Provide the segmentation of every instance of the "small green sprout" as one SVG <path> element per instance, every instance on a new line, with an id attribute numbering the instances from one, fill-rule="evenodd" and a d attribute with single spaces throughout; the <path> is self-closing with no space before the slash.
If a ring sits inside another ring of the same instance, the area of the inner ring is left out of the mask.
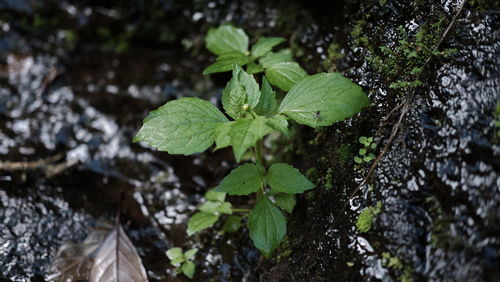
<path id="1" fill-rule="evenodd" d="M 172 265 L 176 267 L 176 273 L 182 273 L 186 276 L 191 279 L 194 277 L 195 271 L 195 265 L 193 261 L 198 250 L 195 248 L 189 250 L 183 253 L 182 248 L 175 247 L 168 250 L 166 254 L 170 261 Z"/>
<path id="2" fill-rule="evenodd" d="M 368 163 L 375 159 L 376 157 L 374 154 L 369 151 L 376 149 L 377 145 L 377 144 L 373 142 L 373 137 L 368 137 L 362 136 L 358 139 L 359 143 L 363 145 L 363 148 L 359 149 L 358 154 L 358 155 L 354 157 L 354 160 L 357 164 Z"/>
<path id="3" fill-rule="evenodd" d="M 199 212 L 195 213 L 190 219 L 188 223 L 188 227 L 187 232 L 189 236 L 212 226 L 216 223 L 221 215 L 226 214 L 232 214 L 233 211 L 231 203 L 225 201 L 226 193 L 216 192 L 213 190 L 209 190 L 205 195 L 206 202 L 198 207 Z"/>

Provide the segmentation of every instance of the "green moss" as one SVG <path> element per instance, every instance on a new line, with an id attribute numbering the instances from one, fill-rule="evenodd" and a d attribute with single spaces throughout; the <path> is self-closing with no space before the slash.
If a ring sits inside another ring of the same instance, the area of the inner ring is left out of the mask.
<path id="1" fill-rule="evenodd" d="M 340 45 L 337 43 L 332 42 L 328 47 L 327 52 L 327 56 L 321 63 L 323 69 L 332 72 L 337 70 L 336 62 L 344 57 L 344 56 L 341 51 Z"/>
<path id="2" fill-rule="evenodd" d="M 365 46 L 365 47 L 369 45 L 369 38 L 364 34 L 363 27 L 364 26 L 366 22 L 363 20 L 358 20 L 355 24 L 352 31 L 351 30 L 351 35 L 355 44 L 358 46 Z"/>
<path id="3" fill-rule="evenodd" d="M 398 269 L 403 269 L 404 266 L 400 259 L 398 257 L 392 256 L 389 252 L 386 252 L 382 253 L 382 263 L 385 267 L 389 268 Z"/>
<path id="4" fill-rule="evenodd" d="M 276 258 L 278 262 L 290 256 L 292 252 L 291 248 L 290 250 L 290 245 L 288 237 L 285 237 L 283 241 L 280 246 L 279 250 L 276 255 Z"/>
<path id="5" fill-rule="evenodd" d="M 313 167 L 312 167 L 308 169 L 305 174 L 308 179 L 313 180 L 317 180 L 317 168 Z"/>
<path id="6" fill-rule="evenodd" d="M 405 266 L 401 260 L 397 257 L 392 255 L 388 252 L 383 252 L 382 255 L 382 265 L 386 267 L 394 270 L 402 274 L 398 277 L 399 282 L 400 281 L 408 282 L 412 281 L 412 276 L 413 270 L 410 266 Z"/>
<path id="7" fill-rule="evenodd" d="M 351 159 L 353 156 L 353 154 L 351 150 L 351 146 L 348 144 L 342 144 L 336 150 L 339 162 L 343 165 L 347 164 Z"/>
<path id="8" fill-rule="evenodd" d="M 356 223 L 356 227 L 359 232 L 365 233 L 371 230 L 373 219 L 381 212 L 382 206 L 382 204 L 379 200 L 376 205 L 377 206 L 368 207 L 362 210 L 358 218 Z"/>
<path id="9" fill-rule="evenodd" d="M 405 267 L 403 273 L 399 278 L 400 281 L 403 282 L 409 282 L 413 281 L 412 277 L 413 271 L 414 270 L 410 267 Z"/>
<path id="10" fill-rule="evenodd" d="M 433 23 L 422 24 L 414 34 L 408 33 L 402 25 L 397 29 L 397 37 L 399 38 L 395 44 L 389 45 L 373 46 L 369 44 L 368 38 L 362 35 L 363 31 L 364 21 L 358 21 L 351 32 L 355 44 L 362 46 L 368 50 L 368 54 L 367 59 L 377 72 L 381 74 L 391 89 L 402 90 L 410 90 L 423 84 L 420 78 L 427 60 L 432 56 L 443 57 L 449 56 L 457 52 L 453 49 L 447 49 L 440 51 L 435 48 L 441 37 L 447 25 L 447 20 L 443 18 Z"/>
<path id="11" fill-rule="evenodd" d="M 314 193 L 314 189 L 313 191 L 307 192 L 305 195 L 306 200 L 310 201 L 314 200 L 316 194 Z"/>

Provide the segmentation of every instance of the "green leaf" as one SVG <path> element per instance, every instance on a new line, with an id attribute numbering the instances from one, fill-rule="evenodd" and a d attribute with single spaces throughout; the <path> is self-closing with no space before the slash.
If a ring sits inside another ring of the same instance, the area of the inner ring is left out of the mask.
<path id="1" fill-rule="evenodd" d="M 221 202 L 207 201 L 198 207 L 198 210 L 203 212 L 212 213 L 216 213 L 222 204 Z"/>
<path id="2" fill-rule="evenodd" d="M 217 28 L 209 30 L 206 39 L 206 46 L 208 50 L 217 55 L 222 55 L 226 53 L 233 52 L 237 52 L 246 53 L 248 50 L 249 41 L 248 37 L 242 29 L 236 28 L 230 25 L 223 25 Z"/>
<path id="3" fill-rule="evenodd" d="M 276 86 L 285 91 L 289 91 L 295 84 L 308 74 L 302 69 L 298 63 L 294 62 L 280 62 L 272 65 L 268 68 L 265 69 L 265 74 L 271 84 Z"/>
<path id="4" fill-rule="evenodd" d="M 224 148 L 230 145 L 230 139 L 229 134 L 231 127 L 234 122 L 227 122 L 218 126 L 215 130 L 215 141 L 216 147 L 215 145 L 214 151 Z"/>
<path id="5" fill-rule="evenodd" d="M 263 67 L 258 64 L 257 64 L 253 62 L 249 62 L 247 65 L 246 70 L 247 73 L 252 74 L 258 73 L 264 71 Z"/>
<path id="6" fill-rule="evenodd" d="M 226 117 L 214 106 L 210 102 L 197 98 L 182 98 L 167 103 L 158 109 L 153 111 L 144 119 L 144 123 L 134 139 L 134 142 L 141 141 L 162 151 L 166 151 L 171 154 L 182 154 L 187 155 L 204 151 L 214 142 L 215 134 L 215 130 L 219 125 L 228 121 Z"/>
<path id="7" fill-rule="evenodd" d="M 371 160 L 375 159 L 375 155 L 372 153 L 368 154 L 370 155 L 364 157 L 363 160 L 363 161 L 368 162 L 373 161 Z"/>
<path id="8" fill-rule="evenodd" d="M 242 218 L 240 216 L 232 215 L 228 217 L 223 226 L 223 231 L 228 232 L 236 232 L 240 228 L 242 223 L 241 222 Z"/>
<path id="9" fill-rule="evenodd" d="M 276 110 L 278 105 L 277 104 L 276 94 L 269 83 L 265 77 L 263 77 L 261 91 L 261 93 L 259 101 L 256 107 L 255 108 L 255 112 L 259 115 L 272 115 Z"/>
<path id="10" fill-rule="evenodd" d="M 184 256 L 186 260 L 193 260 L 198 250 L 199 249 L 194 248 L 189 250 L 184 253 Z"/>
<path id="11" fill-rule="evenodd" d="M 257 165 L 253 164 L 245 164 L 231 171 L 231 173 L 223 179 L 219 186 L 215 188 L 216 191 L 221 192 L 225 192 L 231 195 L 247 195 L 256 192 L 261 186 L 264 179 L 264 175 Z"/>
<path id="12" fill-rule="evenodd" d="M 191 217 L 188 223 L 188 227 L 187 232 L 189 236 L 210 227 L 218 220 L 219 216 L 215 214 L 211 213 L 203 212 L 198 212 Z"/>
<path id="13" fill-rule="evenodd" d="M 356 156 L 355 158 L 354 156 L 354 161 L 359 164 L 361 164 L 363 161 L 361 158 Z"/>
<path id="14" fill-rule="evenodd" d="M 184 275 L 191 279 L 194 277 L 195 269 L 195 265 L 193 262 L 189 261 L 189 262 L 184 263 L 181 268 L 182 271 Z"/>
<path id="15" fill-rule="evenodd" d="M 225 202 L 220 205 L 220 207 L 215 211 L 222 214 L 232 214 L 232 207 L 231 203 L 227 202 Z"/>
<path id="16" fill-rule="evenodd" d="M 172 264 L 178 264 L 184 261 L 184 257 L 181 248 L 175 247 L 168 250 L 167 250 L 166 254 Z"/>
<path id="17" fill-rule="evenodd" d="M 286 137 L 290 136 L 289 135 L 288 127 L 288 123 L 287 118 L 281 115 L 276 115 L 268 119 L 266 124 L 271 128 L 280 132 Z"/>
<path id="18" fill-rule="evenodd" d="M 286 233 L 286 219 L 280 210 L 264 195 L 258 201 L 256 205 L 249 214 L 248 225 L 250 236 L 256 247 L 267 257 L 276 249 Z"/>
<path id="19" fill-rule="evenodd" d="M 277 37 L 262 37 L 253 45 L 251 49 L 251 53 L 254 58 L 258 58 L 265 55 L 266 54 L 271 51 L 274 46 L 276 46 L 285 41 L 285 38 Z"/>
<path id="20" fill-rule="evenodd" d="M 363 149 L 359 149 L 359 155 L 365 155 L 367 152 L 367 150 L 362 148 Z"/>
<path id="21" fill-rule="evenodd" d="M 359 141 L 360 144 L 366 145 L 370 142 L 368 142 L 368 138 L 364 136 L 361 136 L 358 141 Z"/>
<path id="22" fill-rule="evenodd" d="M 296 198 L 294 194 L 279 193 L 279 194 L 275 196 L 275 204 L 279 207 L 283 209 L 289 213 L 293 213 L 292 212 L 296 204 Z"/>
<path id="23" fill-rule="evenodd" d="M 253 108 L 258 104 L 260 96 L 259 87 L 253 76 L 247 73 L 239 66 L 235 64 L 233 67 L 233 76 L 224 89 L 222 99 L 222 103 L 226 113 L 235 119 L 242 117 L 246 111 Z"/>
<path id="24" fill-rule="evenodd" d="M 306 177 L 299 172 L 299 170 L 287 164 L 283 163 L 276 163 L 269 168 L 267 176 L 267 180 L 272 189 L 280 192 L 287 193 L 291 194 L 302 193 L 307 190 L 311 189 L 315 187 L 315 185 L 309 181 Z"/>
<path id="25" fill-rule="evenodd" d="M 216 62 L 207 67 L 203 72 L 204 76 L 209 74 L 229 71 L 233 69 L 233 65 L 236 64 L 242 66 L 250 62 L 250 57 L 242 53 L 238 52 L 227 53 L 222 55 L 217 58 Z"/>
<path id="26" fill-rule="evenodd" d="M 270 127 L 266 125 L 266 118 L 259 116 L 254 119 L 241 119 L 234 122 L 229 133 L 231 146 L 233 147 L 234 154 L 237 162 L 241 161 L 241 158 L 247 149 L 255 145 L 257 141 L 273 130 Z"/>
<path id="27" fill-rule="evenodd" d="M 348 79 L 337 73 L 323 73 L 307 77 L 296 84 L 285 97 L 280 105 L 278 112 L 286 115 L 298 122 L 313 127 L 324 126 L 328 126 L 337 121 L 340 121 L 359 113 L 363 107 L 370 105 L 370 101 L 359 86 L 353 83 Z"/>
<path id="28" fill-rule="evenodd" d="M 268 68 L 277 63 L 284 62 L 293 62 L 293 56 L 290 50 L 288 49 L 284 49 L 279 52 L 275 53 L 276 52 L 270 52 L 266 55 L 265 56 L 260 58 L 259 60 L 259 64 L 264 68 Z"/>
<path id="29" fill-rule="evenodd" d="M 198 209 L 199 211 L 213 214 L 217 215 L 224 214 L 232 214 L 232 208 L 231 203 L 227 202 L 220 202 L 208 201 L 199 206 Z"/>
<path id="30" fill-rule="evenodd" d="M 217 192 L 212 189 L 208 191 L 207 191 L 205 195 L 205 199 L 208 201 L 224 202 L 225 200 L 226 194 L 227 193 Z"/>
<path id="31" fill-rule="evenodd" d="M 179 266 L 181 263 L 185 261 L 185 260 L 183 256 L 182 256 L 171 260 L 170 263 L 175 266 Z"/>

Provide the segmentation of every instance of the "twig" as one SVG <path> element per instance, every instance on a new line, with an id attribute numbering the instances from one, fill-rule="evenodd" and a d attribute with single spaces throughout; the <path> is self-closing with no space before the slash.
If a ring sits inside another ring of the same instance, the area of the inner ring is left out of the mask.
<path id="1" fill-rule="evenodd" d="M 380 153 L 376 158 L 370 167 L 366 176 L 363 180 L 350 195 L 347 201 L 342 208 L 339 214 L 343 213 L 349 202 L 355 195 L 369 180 L 375 171 L 376 167 L 383 157 L 388 150 L 400 127 L 402 122 L 403 118 L 409 110 L 410 100 L 412 99 L 407 99 L 403 106 L 403 108 L 398 119 L 398 120 L 391 130 L 391 134 L 389 138 L 384 147 Z"/>
<path id="2" fill-rule="evenodd" d="M 404 117 L 409 110 L 410 101 L 412 100 L 412 95 L 409 96 L 408 95 L 404 104 L 397 122 L 396 123 L 393 127 L 390 134 L 389 138 L 384 147 L 380 153 L 374 161 L 370 167 L 366 177 L 365 178 L 358 187 L 358 189 L 365 184 L 366 184 L 373 173 L 377 165 L 388 150 L 400 127 L 402 122 L 403 117 Z"/>
<path id="3" fill-rule="evenodd" d="M 452 19 L 452 20 L 445 31 L 440 39 L 436 44 L 434 48 L 437 49 L 438 49 L 443 42 L 444 40 L 449 34 L 452 28 L 455 24 L 458 19 L 459 16 L 462 12 L 464 8 L 467 1 L 468 0 L 464 0 L 459 9 L 455 14 Z M 428 57 L 423 66 L 426 66 L 430 61 L 432 57 L 432 55 Z"/>
<path id="4" fill-rule="evenodd" d="M 389 114 L 385 115 L 387 116 L 382 119 L 382 122 L 386 122 L 392 115 L 395 112 L 401 108 L 404 104 L 404 102 L 399 104 L 389 112 Z"/>
<path id="5" fill-rule="evenodd" d="M 62 153 L 53 156 L 35 161 L 13 162 L 0 162 L 0 170 L 9 171 L 23 171 L 41 169 L 43 170 L 47 178 L 50 178 L 60 173 L 78 163 L 78 160 L 75 159 L 71 159 L 59 164 L 54 163 L 58 161 L 63 158 L 64 155 Z"/>
<path id="6" fill-rule="evenodd" d="M 78 163 L 78 160 L 76 159 L 71 159 L 59 164 L 49 164 L 45 170 L 45 174 L 47 178 L 50 178 L 60 173 Z"/>
<path id="7" fill-rule="evenodd" d="M 63 157 L 63 154 L 58 154 L 53 156 L 35 161 L 15 162 L 1 162 L 0 160 L 0 170 L 12 171 L 25 170 L 30 170 L 37 169 L 59 160 Z"/>

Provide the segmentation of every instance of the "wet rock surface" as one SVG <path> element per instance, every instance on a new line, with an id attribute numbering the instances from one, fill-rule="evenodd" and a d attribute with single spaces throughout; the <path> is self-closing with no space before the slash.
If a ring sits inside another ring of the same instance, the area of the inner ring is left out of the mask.
<path id="1" fill-rule="evenodd" d="M 478 12 L 466 7 L 452 33 L 443 43 L 442 48 L 456 48 L 456 53 L 447 59 L 435 57 L 425 71 L 423 87 L 397 91 L 388 87 L 387 76 L 371 68 L 368 48 L 359 47 L 353 34 L 346 48 L 347 58 L 338 65 L 353 78 L 371 91 L 371 97 L 379 107 L 365 112 L 366 117 L 354 118 L 352 127 L 337 125 L 320 134 L 320 140 L 304 151 L 317 153 L 305 157 L 320 170 L 324 188 L 334 187 L 330 190 L 318 191 L 295 212 L 289 235 L 291 254 L 288 260 L 271 267 L 269 278 L 300 281 L 312 276 L 314 281 L 329 281 L 334 277 L 340 281 L 378 280 L 429 281 L 497 281 L 500 276 L 498 269 L 500 251 L 497 225 L 500 181 L 498 156 L 499 148 L 494 126 L 495 106 L 498 102 L 499 84 L 498 52 L 499 46 L 498 11 Z M 358 17 L 351 18 L 350 23 L 356 25 L 362 20 L 369 43 L 375 46 L 395 46 L 400 25 L 410 32 L 419 24 L 441 17 L 451 20 L 461 3 L 397 4 L 387 0 L 387 5 L 357 3 L 361 10 Z M 376 169 L 374 178 L 348 202 L 350 210 L 343 212 L 342 207 L 366 174 L 368 167 L 360 167 L 350 160 L 351 172 L 342 165 L 340 148 L 344 143 L 353 147 L 355 156 L 359 147 L 356 143 L 359 136 L 373 136 L 381 142 L 380 151 L 399 115 L 395 114 L 386 122 L 378 124 L 402 99 L 401 95 L 412 95 L 410 110 L 403 118 L 399 134 Z M 378 201 L 383 205 L 382 212 L 374 219 L 373 228 L 366 234 L 355 229 L 356 216 L 363 207 L 375 206 Z M 370 8 L 372 12 L 369 16 L 363 15 L 363 10 Z M 308 138 L 319 138 L 313 134 Z"/>
<path id="2" fill-rule="evenodd" d="M 0 2 L 0 158 L 3 162 L 30 163 L 31 168 L 0 171 L 0 276 L 11 281 L 41 281 L 45 279 L 58 248 L 66 241 L 81 242 L 101 218 L 112 219 L 116 213 L 120 194 L 124 194 L 123 226 L 137 248 L 151 281 L 178 281 L 164 253 L 170 247 L 198 247 L 196 280 L 203 281 L 378 281 L 408 280 L 453 281 L 495 281 L 500 279 L 500 215 L 499 144 L 494 123 L 499 87 L 499 12 L 492 5 L 466 6 L 441 48 L 454 48 L 458 51 L 450 56 L 434 57 L 422 73 L 423 86 L 399 91 L 389 88 L 391 77 L 373 67 L 369 47 L 360 45 L 351 30 L 359 24 L 372 46 L 389 46 L 400 39 L 399 26 L 412 35 L 423 24 L 441 20 L 448 24 L 462 3 L 455 1 L 419 1 L 400 3 L 396 1 L 342 1 L 331 4 L 327 1 L 299 2 L 279 1 L 196 1 L 192 3 L 159 0 L 150 2 L 131 1 L 112 6 L 85 0 L 75 5 L 64 1 L 23 1 Z M 216 103 L 228 76 L 202 77 L 202 69 L 213 59 L 203 48 L 203 37 L 208 28 L 227 21 L 243 27 L 251 35 L 277 35 L 289 38 L 292 49 L 308 71 L 335 70 L 342 72 L 363 86 L 376 106 L 349 121 L 316 131 L 297 127 L 295 144 L 272 150 L 287 151 L 280 158 L 289 158 L 318 183 L 318 188 L 301 197 L 288 225 L 288 238 L 271 260 L 261 262 L 245 231 L 233 235 L 205 232 L 191 239 L 185 234 L 186 222 L 206 190 L 214 186 L 234 165 L 231 151 L 223 151 L 192 156 L 170 156 L 130 142 L 147 112 L 179 96 L 200 96 Z M 376 169 L 373 179 L 349 200 L 351 194 L 366 174 L 367 166 L 354 164 L 353 157 L 359 148 L 358 137 L 372 135 L 379 144 L 376 152 L 380 152 L 400 112 L 388 115 L 407 95 L 412 95 L 411 106 L 392 145 Z M 356 231 L 355 223 L 360 210 L 382 202 L 382 210 L 367 233 Z"/>

